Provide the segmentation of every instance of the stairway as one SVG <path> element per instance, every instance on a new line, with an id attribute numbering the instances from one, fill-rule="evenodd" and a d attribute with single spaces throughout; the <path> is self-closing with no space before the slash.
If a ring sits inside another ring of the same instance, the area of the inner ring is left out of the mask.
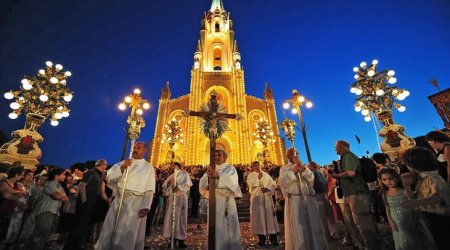
<path id="1" fill-rule="evenodd" d="M 248 192 L 243 194 L 243 198 L 239 199 L 241 200 L 236 200 L 237 209 L 238 213 L 239 222 L 250 222 L 250 207 L 249 194 Z"/>

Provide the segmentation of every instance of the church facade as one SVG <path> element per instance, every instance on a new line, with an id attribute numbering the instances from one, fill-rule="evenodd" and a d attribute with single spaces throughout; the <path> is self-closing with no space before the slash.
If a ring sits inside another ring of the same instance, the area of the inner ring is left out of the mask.
<path id="1" fill-rule="evenodd" d="M 213 0 L 210 10 L 205 13 L 205 17 L 201 22 L 200 38 L 195 52 L 191 74 L 190 93 L 176 98 L 172 98 L 169 83 L 162 89 L 159 105 L 154 137 L 150 143 L 149 160 L 153 166 L 158 166 L 168 162 L 171 156 L 187 165 L 209 165 L 209 139 L 202 134 L 201 127 L 201 118 L 182 116 L 185 110 L 199 111 L 201 105 L 209 100 L 212 91 L 216 92 L 219 103 L 225 107 L 228 113 L 240 114 L 242 119 L 238 121 L 232 119 L 228 120 L 229 128 L 221 138 L 217 139 L 217 145 L 227 151 L 229 156 L 227 162 L 233 164 L 249 164 L 255 160 L 262 160 L 263 144 L 255 139 L 256 122 L 262 119 L 267 121 L 274 137 L 266 146 L 266 160 L 278 165 L 284 164 L 284 141 L 279 135 L 275 105 L 272 91 L 266 82 L 262 99 L 246 94 L 245 89 L 244 72 L 232 22 L 224 8 L 221 0 Z M 164 135 L 170 122 L 175 119 L 183 132 L 183 140 L 173 143 L 168 143 Z"/>

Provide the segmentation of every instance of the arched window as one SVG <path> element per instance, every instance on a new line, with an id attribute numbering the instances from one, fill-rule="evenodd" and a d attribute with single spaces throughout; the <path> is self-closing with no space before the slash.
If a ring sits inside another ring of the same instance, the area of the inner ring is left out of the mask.
<path id="1" fill-rule="evenodd" d="M 220 32 L 220 27 L 219 23 L 215 23 L 215 32 Z"/>
<path id="2" fill-rule="evenodd" d="M 214 70 L 221 70 L 222 68 L 222 50 L 220 46 L 216 46 L 213 51 L 214 61 L 213 66 Z"/>

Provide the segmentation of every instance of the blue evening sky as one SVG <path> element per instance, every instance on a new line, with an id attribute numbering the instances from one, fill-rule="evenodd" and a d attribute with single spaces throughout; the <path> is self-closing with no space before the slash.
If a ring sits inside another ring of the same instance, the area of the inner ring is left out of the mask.
<path id="1" fill-rule="evenodd" d="M 450 1 L 444 0 L 315 1 L 261 0 L 224 0 L 225 9 L 231 12 L 244 68 L 247 93 L 261 98 L 266 80 L 273 90 L 277 106 L 278 122 L 282 120 L 282 101 L 290 97 L 293 87 L 313 101 L 314 107 L 303 111 L 313 160 L 323 165 L 337 158 L 333 143 L 338 139 L 347 139 L 352 145 L 353 152 L 360 154 L 354 136 L 355 132 L 361 139 L 361 149 L 377 152 L 377 143 L 373 123 L 365 123 L 362 115 L 353 111 L 354 95 L 348 91 L 353 79 L 352 68 L 362 61 L 379 60 L 379 69 L 395 69 L 399 87 L 408 89 L 412 94 L 401 104 L 406 105 L 406 113 L 393 112 L 395 121 L 405 126 L 407 135 L 415 137 L 444 126 L 427 97 L 438 91 L 428 82 L 436 76 L 442 89 L 447 88 L 450 81 Z M 105 158 L 110 162 L 118 161 L 122 150 L 123 134 L 127 113 L 117 110 L 117 104 L 136 87 L 141 87 L 143 95 L 153 104 L 152 109 L 144 115 L 147 124 L 140 137 L 147 142 L 153 137 L 159 97 L 166 80 L 170 81 L 174 98 L 188 93 L 193 56 L 199 35 L 201 19 L 210 6 L 210 0 L 145 0 L 129 1 L 81 0 L 17 1 L 7 0 L 0 3 L 0 89 L 1 93 L 18 88 L 23 75 L 36 73 L 49 60 L 61 64 L 74 74 L 67 83 L 75 92 L 70 108 L 70 117 L 60 120 L 60 125 L 56 128 L 47 123 L 38 131 L 46 138 L 40 145 L 43 151 L 42 163 L 55 164 L 67 167 L 76 162 Z M 3 98 L 0 102 L 0 129 L 7 133 L 23 127 L 24 115 L 15 120 L 8 120 L 9 101 Z M 300 134 L 295 143 L 299 147 L 302 160 L 307 160 Z M 296 115 L 287 115 L 298 122 Z"/>

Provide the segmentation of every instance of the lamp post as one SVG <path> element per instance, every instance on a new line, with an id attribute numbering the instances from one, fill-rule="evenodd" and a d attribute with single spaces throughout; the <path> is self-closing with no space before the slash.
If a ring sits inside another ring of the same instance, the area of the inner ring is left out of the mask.
<path id="1" fill-rule="evenodd" d="M 292 89 L 292 98 L 285 101 L 283 105 L 284 110 L 285 109 L 289 109 L 291 104 L 292 104 L 292 112 L 293 114 L 297 114 L 300 122 L 300 128 L 304 142 L 308 160 L 308 163 L 312 161 L 310 152 L 307 140 L 306 131 L 302 116 L 301 109 L 302 106 L 306 106 L 307 108 L 311 108 L 313 105 L 313 103 L 307 99 L 302 95 L 299 94 L 295 88 L 293 91 Z"/>
<path id="2" fill-rule="evenodd" d="M 52 126 L 57 126 L 60 119 L 68 117 L 70 111 L 67 106 L 73 97 L 73 92 L 67 87 L 67 78 L 71 76 L 71 71 L 62 71 L 63 67 L 61 64 L 53 65 L 52 61 L 47 61 L 45 69 L 40 69 L 36 75 L 32 76 L 25 76 L 21 82 L 22 86 L 17 91 L 10 91 L 4 94 L 5 99 L 12 100 L 10 106 L 13 111 L 9 115 L 9 119 L 16 119 L 23 112 L 26 116 L 25 128 L 11 133 L 12 140 L 4 144 L 0 149 L 0 162 L 7 162 L 11 164 L 15 162 L 19 161 L 21 165 L 27 168 L 31 168 L 39 163 L 38 159 L 42 156 L 42 152 L 38 145 L 44 138 L 36 131 L 45 121 L 45 119 L 50 118 Z"/>
<path id="3" fill-rule="evenodd" d="M 255 121 L 256 131 L 252 135 L 256 138 L 254 142 L 256 144 L 261 143 L 263 146 L 263 150 L 262 154 L 264 159 L 264 163 L 270 160 L 269 150 L 267 149 L 269 141 L 270 142 L 275 142 L 273 130 L 272 132 L 269 124 L 268 121 L 263 119 L 264 118 L 260 118 L 256 123 Z"/>
<path id="4" fill-rule="evenodd" d="M 127 131 L 122 153 L 121 160 L 124 160 L 128 145 L 129 138 L 136 140 L 140 133 L 141 128 L 145 127 L 145 122 L 142 116 L 143 114 L 143 110 L 146 110 L 150 108 L 149 102 L 141 97 L 141 93 L 140 89 L 134 89 L 133 93 L 126 96 L 123 101 L 117 106 L 121 110 L 126 110 L 129 106 L 131 109 L 130 116 L 128 116 L 127 123 Z"/>
<path id="5" fill-rule="evenodd" d="M 169 123 L 164 126 L 164 129 L 162 137 L 162 143 L 168 143 L 169 147 L 169 150 L 167 154 L 166 160 L 169 162 L 173 162 L 175 158 L 175 154 L 174 149 L 176 143 L 182 143 L 184 142 L 183 137 L 183 131 L 181 127 L 180 126 L 180 121 L 173 117 Z"/>
<path id="6" fill-rule="evenodd" d="M 366 122 L 372 121 L 372 116 L 377 117 L 384 127 L 379 132 L 379 136 L 384 137 L 383 141 L 380 147 L 382 151 L 390 156 L 391 160 L 397 159 L 400 153 L 411 147 L 415 146 L 415 141 L 404 134 L 405 128 L 401 125 L 395 124 L 392 115 L 392 111 L 395 107 L 399 112 L 403 112 L 407 109 L 397 102 L 402 101 L 411 94 L 405 89 L 398 88 L 395 84 L 398 80 L 394 77 L 395 71 L 387 69 L 377 72 L 378 60 L 373 60 L 369 66 L 366 62 L 361 62 L 359 67 L 354 67 L 353 70 L 356 74 L 354 76 L 355 82 L 351 85 L 350 92 L 357 95 L 355 107 L 355 112 L 361 112 Z"/>

